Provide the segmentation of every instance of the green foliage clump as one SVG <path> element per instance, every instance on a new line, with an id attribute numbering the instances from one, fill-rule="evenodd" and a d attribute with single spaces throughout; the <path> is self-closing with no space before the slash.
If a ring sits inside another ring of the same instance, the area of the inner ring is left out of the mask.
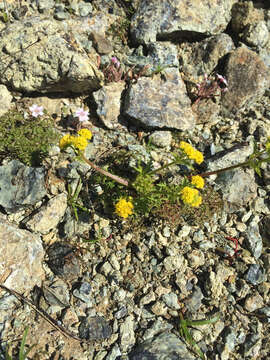
<path id="1" fill-rule="evenodd" d="M 48 155 L 48 151 L 50 146 L 58 142 L 59 136 L 53 126 L 53 122 L 49 117 L 37 118 L 29 117 L 28 119 L 24 119 L 24 117 L 21 113 L 12 111 L 0 117 L 0 161 L 7 156 L 13 159 L 18 159 L 26 165 L 36 166 L 40 165 L 41 161 Z"/>

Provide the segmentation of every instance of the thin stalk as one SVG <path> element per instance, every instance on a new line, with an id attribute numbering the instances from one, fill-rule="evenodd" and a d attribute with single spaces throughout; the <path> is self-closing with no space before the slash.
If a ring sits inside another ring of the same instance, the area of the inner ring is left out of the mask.
<path id="1" fill-rule="evenodd" d="M 151 175 L 155 174 L 160 171 L 171 166 L 172 165 L 179 163 L 179 161 L 175 161 L 177 160 L 173 161 L 170 163 L 166 164 L 162 166 L 157 169 L 151 171 L 147 174 Z"/>
<path id="2" fill-rule="evenodd" d="M 100 173 L 102 174 L 127 187 L 129 186 L 129 182 L 126 180 L 118 176 L 114 175 L 107 171 L 99 167 L 92 162 L 86 158 L 82 152 L 80 152 L 80 157 L 89 165 L 95 170 Z"/>

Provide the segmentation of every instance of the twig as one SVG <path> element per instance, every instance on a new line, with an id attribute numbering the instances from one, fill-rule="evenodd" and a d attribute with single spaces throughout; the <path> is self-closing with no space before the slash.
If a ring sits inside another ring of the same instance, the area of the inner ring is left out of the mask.
<path id="1" fill-rule="evenodd" d="M 32 302 L 22 295 L 16 291 L 9 288 L 4 285 L 0 284 L 0 288 L 1 288 L 7 291 L 18 298 L 19 299 L 27 304 L 31 307 L 42 317 L 48 322 L 57 330 L 62 333 L 65 337 L 71 338 L 80 342 L 90 343 L 89 342 L 89 340 L 83 339 L 80 338 L 57 323 L 58 322 L 54 319 L 43 310 L 36 307 Z"/>

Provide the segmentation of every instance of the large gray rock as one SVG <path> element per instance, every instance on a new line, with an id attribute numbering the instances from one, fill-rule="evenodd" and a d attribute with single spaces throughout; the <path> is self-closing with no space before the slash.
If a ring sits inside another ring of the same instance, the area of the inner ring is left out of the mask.
<path id="1" fill-rule="evenodd" d="M 103 74 L 97 69 L 96 58 L 97 54 L 92 48 L 88 55 L 75 36 L 77 28 L 81 25 L 81 34 L 85 24 L 78 20 L 69 23 L 59 22 L 51 18 L 32 17 L 20 22 L 15 22 L 6 27 L 1 33 L 0 46 L 0 60 L 1 82 L 14 90 L 25 92 L 59 92 L 82 93 L 89 91 L 98 89 L 103 78 Z"/>
<path id="2" fill-rule="evenodd" d="M 226 113 L 236 113 L 241 110 L 248 108 L 262 97 L 264 93 L 270 86 L 270 77 L 268 69 L 260 57 L 254 52 L 244 47 L 240 47 L 231 53 L 225 68 L 225 73 L 228 84 L 228 91 L 222 96 L 222 105 Z"/>
<path id="3" fill-rule="evenodd" d="M 22 293 L 28 294 L 35 285 L 40 286 L 45 277 L 45 276 L 42 266 L 42 262 L 44 258 L 44 252 L 40 236 L 33 234 L 26 230 L 19 229 L 16 225 L 11 224 L 0 217 L 0 277 L 7 271 L 11 272 L 3 284 L 10 288 Z"/>
<path id="4" fill-rule="evenodd" d="M 193 360 L 198 359 L 188 351 L 186 346 L 184 342 L 177 336 L 168 332 L 164 332 L 156 337 L 146 341 L 138 346 L 129 354 L 128 359 L 131 360 L 162 360 L 166 359 L 171 360 Z"/>
<path id="5" fill-rule="evenodd" d="M 227 26 L 231 17 L 231 9 L 236 0 L 225 0 L 221 1 L 215 0 L 195 0 L 191 1 L 187 0 L 172 0 L 168 1 L 160 0 L 142 0 L 131 22 L 131 34 L 135 42 L 145 44 L 159 40 L 157 39 L 168 40 L 172 37 L 179 40 L 182 36 L 191 35 L 212 35 L 221 33 Z"/>
<path id="6" fill-rule="evenodd" d="M 45 182 L 45 172 L 43 168 L 34 168 L 26 166 L 17 160 L 13 160 L 6 165 L 0 166 L 0 205 L 8 212 L 12 213 L 31 205 L 32 205 L 41 200 L 46 195 Z"/>
<path id="7" fill-rule="evenodd" d="M 180 45 L 179 52 L 182 62 L 182 70 L 187 78 L 194 81 L 198 82 L 198 77 L 204 75 L 205 73 L 210 74 L 217 66 L 220 60 L 231 51 L 235 48 L 233 41 L 229 35 L 223 33 L 218 35 L 212 36 L 203 40 L 199 42 L 184 43 Z"/>
<path id="8" fill-rule="evenodd" d="M 140 78 L 136 84 L 131 85 L 128 91 L 125 99 L 124 112 L 125 115 L 132 119 L 135 124 L 149 129 L 154 128 L 172 128 L 182 130 L 192 130 L 195 125 L 195 117 L 191 109 L 191 102 L 186 93 L 186 86 L 181 78 L 178 69 L 165 69 L 162 76 L 158 75 L 154 76 L 152 79 L 146 78 Z"/>

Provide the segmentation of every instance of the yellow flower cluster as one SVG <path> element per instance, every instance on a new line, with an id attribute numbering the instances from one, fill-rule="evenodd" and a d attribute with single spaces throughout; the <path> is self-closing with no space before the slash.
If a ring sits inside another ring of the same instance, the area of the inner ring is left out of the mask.
<path id="1" fill-rule="evenodd" d="M 192 176 L 192 181 L 191 179 L 192 186 L 193 184 L 196 188 L 201 189 L 203 188 L 205 183 L 203 178 L 201 176 L 197 175 L 196 176 Z"/>
<path id="2" fill-rule="evenodd" d="M 134 206 L 133 205 L 131 201 L 127 201 L 127 200 L 123 198 L 119 198 L 121 199 L 116 203 L 115 208 L 115 213 L 120 216 L 124 218 L 126 218 L 130 215 L 132 214 Z"/>
<path id="3" fill-rule="evenodd" d="M 189 143 L 182 141 L 180 143 L 180 147 L 186 154 L 190 159 L 195 161 L 197 164 L 201 164 L 203 162 L 204 158 L 202 153 L 194 148 Z"/>
<path id="4" fill-rule="evenodd" d="M 81 151 L 84 151 L 88 144 L 88 139 L 89 141 L 92 137 L 92 134 L 90 130 L 86 129 L 82 129 L 78 131 L 78 135 L 80 136 L 76 136 L 68 134 L 65 135 L 60 139 L 59 144 L 60 149 L 64 149 L 69 146 L 72 145 L 76 148 Z"/>
<path id="5" fill-rule="evenodd" d="M 199 194 L 199 191 L 196 189 L 185 186 L 181 191 L 181 197 L 183 202 L 190 205 L 194 207 L 198 207 L 201 203 L 202 202 L 202 198 Z"/>

